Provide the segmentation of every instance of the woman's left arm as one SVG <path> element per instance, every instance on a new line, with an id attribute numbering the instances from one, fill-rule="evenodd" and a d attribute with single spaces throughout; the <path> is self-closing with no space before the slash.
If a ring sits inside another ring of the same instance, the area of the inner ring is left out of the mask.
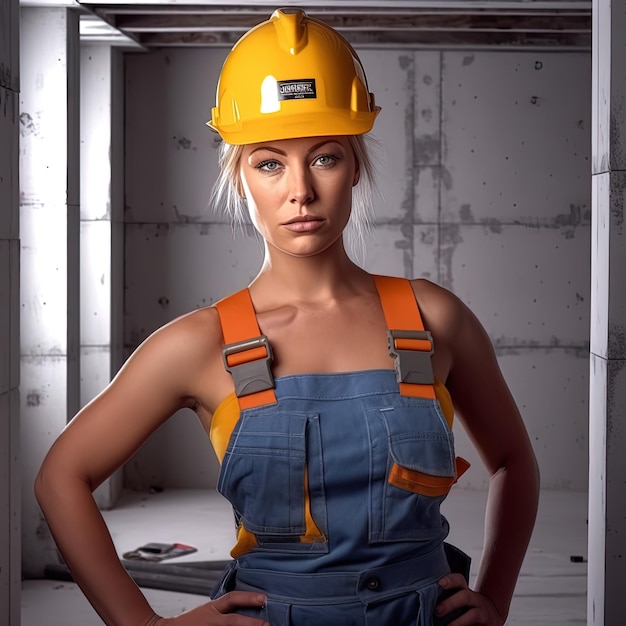
<path id="1" fill-rule="evenodd" d="M 489 471 L 490 479 L 485 524 L 484 547 L 474 591 L 469 590 L 460 575 L 449 575 L 441 581 L 443 587 L 461 590 L 439 604 L 437 614 L 446 613 L 460 606 L 471 607 L 463 616 L 452 622 L 450 626 L 466 626 L 477 624 L 500 626 L 506 621 L 512 596 L 532 532 L 537 512 L 539 489 L 539 471 L 530 440 L 517 406 L 502 375 L 489 337 L 472 312 L 453 295 L 449 304 L 453 309 L 454 325 L 448 325 L 446 343 L 451 355 L 451 368 L 446 384 L 452 396 L 456 412 Z"/>

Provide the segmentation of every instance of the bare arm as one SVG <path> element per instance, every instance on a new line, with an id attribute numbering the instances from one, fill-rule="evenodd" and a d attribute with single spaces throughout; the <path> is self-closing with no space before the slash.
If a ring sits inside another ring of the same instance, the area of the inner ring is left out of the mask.
<path id="1" fill-rule="evenodd" d="M 523 421 L 498 365 L 492 345 L 484 329 L 467 307 L 450 293 L 439 294 L 440 302 L 434 325 L 438 327 L 436 337 L 442 337 L 451 356 L 447 386 L 451 393 L 456 411 L 489 471 L 490 481 L 485 524 L 484 546 L 475 591 L 489 599 L 503 624 L 507 616 L 511 600 L 536 517 L 539 488 L 539 474 L 534 453 Z M 497 624 L 497 617 L 480 620 L 475 614 L 453 621 L 454 626 L 478 623 Z M 446 601 L 446 612 L 452 608 L 457 608 L 460 601 L 467 605 L 467 597 L 457 593 Z M 453 586 L 459 582 L 453 577 Z"/>
<path id="2" fill-rule="evenodd" d="M 486 465 L 491 477 L 485 523 L 485 541 L 475 590 L 484 594 L 493 602 L 502 618 L 506 619 L 511 599 L 535 521 L 539 489 L 539 473 L 532 447 L 520 414 L 501 373 L 488 337 L 473 315 L 468 312 L 462 316 L 449 382 L 451 392 L 460 417 Z"/>
<path id="3" fill-rule="evenodd" d="M 195 406 L 197 381 L 207 373 L 205 352 L 211 352 L 212 343 L 219 346 L 220 336 L 207 327 L 201 315 L 191 319 L 179 320 L 155 333 L 132 356 L 109 387 L 78 414 L 58 438 L 43 463 L 35 484 L 36 495 L 57 544 L 74 578 L 105 623 L 111 626 L 152 626 L 158 618 L 121 564 L 106 526 L 92 496 L 92 491 L 115 470 L 128 460 L 147 438 L 178 408 Z M 212 603 L 222 610 L 229 609 L 228 600 Z M 191 619 L 180 623 L 215 623 L 205 615 L 202 622 Z M 197 326 L 209 336 L 204 340 Z M 257 607 L 261 603 L 255 595 L 253 602 Z M 213 614 L 220 615 L 213 605 Z"/>

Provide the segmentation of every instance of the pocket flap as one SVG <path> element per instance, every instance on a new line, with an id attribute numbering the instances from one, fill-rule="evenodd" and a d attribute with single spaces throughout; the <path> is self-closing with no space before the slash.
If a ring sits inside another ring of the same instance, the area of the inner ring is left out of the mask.
<path id="1" fill-rule="evenodd" d="M 422 495 L 434 497 L 447 495 L 453 485 L 458 479 L 470 466 L 469 462 L 461 457 L 456 457 L 455 461 L 456 469 L 456 476 L 452 477 L 439 476 L 435 476 L 402 467 L 395 463 L 392 467 L 389 477 L 388 482 L 396 487 Z"/>

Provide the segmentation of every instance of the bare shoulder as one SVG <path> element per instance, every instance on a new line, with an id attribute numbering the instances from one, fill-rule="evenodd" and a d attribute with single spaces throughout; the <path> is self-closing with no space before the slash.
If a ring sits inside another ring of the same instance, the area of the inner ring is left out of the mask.
<path id="1" fill-rule="evenodd" d="M 164 325 L 149 336 L 137 349 L 136 354 L 146 351 L 161 354 L 165 357 L 193 365 L 220 349 L 222 334 L 218 315 L 216 310 L 212 307 L 206 307 L 181 316 Z"/>
<path id="2" fill-rule="evenodd" d="M 143 378 L 159 385 L 162 392 L 169 388 L 171 396 L 178 397 L 183 405 L 191 407 L 208 402 L 199 396 L 211 386 L 206 384 L 210 377 L 210 372 L 218 367 L 221 362 L 222 333 L 218 313 L 214 307 L 206 307 L 184 315 L 168 323 L 151 334 L 137 349 L 122 368 L 118 377 L 136 383 Z"/>
<path id="3" fill-rule="evenodd" d="M 425 326 L 439 339 L 447 343 L 453 341 L 458 333 L 466 322 L 475 318 L 469 309 L 458 297 L 448 290 L 426 279 L 416 279 L 411 281 L 412 287 L 422 315 Z"/>
<path id="4" fill-rule="evenodd" d="M 413 289 L 423 318 L 424 325 L 433 335 L 435 346 L 435 355 L 439 354 L 440 359 L 444 361 L 447 385 L 453 384 L 459 376 L 465 377 L 477 367 L 485 367 L 495 372 L 497 366 L 492 344 L 485 329 L 470 309 L 452 292 L 425 279 L 412 280 Z"/>
<path id="5" fill-rule="evenodd" d="M 171 343 L 172 347 L 180 349 L 188 357 L 192 357 L 196 354 L 201 355 L 220 348 L 222 341 L 222 334 L 219 316 L 215 307 L 205 307 L 178 317 L 162 327 L 153 334 L 150 339 L 165 343 Z"/>

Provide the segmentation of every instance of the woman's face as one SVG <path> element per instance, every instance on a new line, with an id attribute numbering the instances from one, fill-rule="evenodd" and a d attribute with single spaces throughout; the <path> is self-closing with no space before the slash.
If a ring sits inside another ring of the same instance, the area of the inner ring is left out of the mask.
<path id="1" fill-rule="evenodd" d="M 358 182 L 359 170 L 349 139 L 343 136 L 330 136 L 292 139 L 266 142 L 244 146 L 239 169 L 243 194 L 247 200 L 251 220 L 268 245 L 288 254 L 296 256 L 311 256 L 324 251 L 339 240 L 350 217 L 353 186 Z"/>

